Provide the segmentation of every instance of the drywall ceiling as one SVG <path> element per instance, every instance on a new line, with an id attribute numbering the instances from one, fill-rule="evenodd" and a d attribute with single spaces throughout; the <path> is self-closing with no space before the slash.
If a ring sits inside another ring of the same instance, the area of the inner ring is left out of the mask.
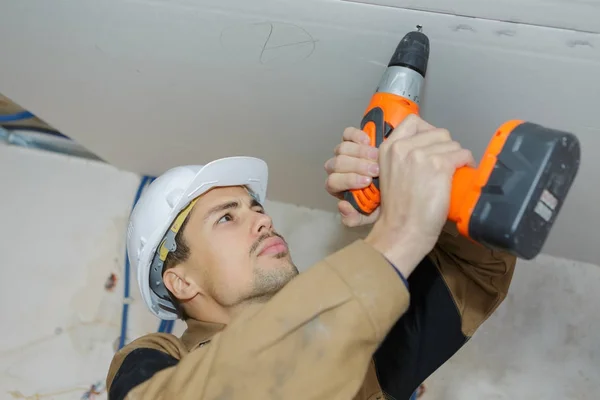
<path id="1" fill-rule="evenodd" d="M 324 165 L 346 126 L 357 125 L 396 44 L 409 31 L 420 23 L 431 40 L 431 56 L 421 115 L 432 123 L 447 128 L 479 158 L 496 127 L 510 118 L 525 119 L 578 134 L 583 146 L 583 163 L 575 185 L 545 249 L 548 254 L 598 263 L 600 252 L 595 233 L 600 217 L 599 159 L 592 152 L 600 147 L 600 35 L 600 0 L 581 2 L 528 0 L 464 1 L 453 2 L 385 0 L 354 2 L 335 0 L 171 1 L 7 0 L 0 5 L 0 91 L 120 168 L 155 175 L 174 165 L 203 162 L 228 155 L 251 155 L 265 158 L 270 166 L 270 198 L 334 211 L 336 202 L 324 192 Z"/>

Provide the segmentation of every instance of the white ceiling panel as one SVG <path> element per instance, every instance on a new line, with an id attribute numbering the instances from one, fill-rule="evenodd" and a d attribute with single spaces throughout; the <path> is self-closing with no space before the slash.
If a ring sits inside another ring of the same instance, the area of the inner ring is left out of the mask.
<path id="1" fill-rule="evenodd" d="M 479 158 L 496 128 L 507 119 L 524 119 L 577 133 L 583 144 L 583 163 L 574 186 L 545 250 L 552 255 L 599 263 L 600 249 L 594 232 L 600 221 L 599 159 L 591 151 L 600 148 L 600 34 L 499 21 L 511 2 L 500 2 L 493 17 L 476 10 L 466 16 L 332 0 L 181 1 L 11 0 L 0 4 L 0 91 L 120 168 L 154 175 L 178 164 L 203 163 L 218 157 L 243 154 L 263 157 L 270 165 L 270 198 L 334 211 L 336 202 L 324 192 L 324 165 L 346 126 L 357 125 L 398 41 L 418 24 L 422 24 L 432 43 L 422 114 L 428 121 L 448 129 Z M 551 4 L 567 16 L 597 2 L 556 2 Z M 530 24 L 550 23 L 544 19 L 535 20 L 530 6 L 541 1 L 525 1 L 522 14 Z M 579 29 L 594 32 L 585 21 L 600 20 L 596 6 L 590 7 Z"/>

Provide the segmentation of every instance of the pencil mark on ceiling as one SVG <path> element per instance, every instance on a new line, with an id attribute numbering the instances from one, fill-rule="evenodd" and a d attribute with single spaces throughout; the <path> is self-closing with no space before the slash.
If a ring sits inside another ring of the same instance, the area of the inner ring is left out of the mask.
<path id="1" fill-rule="evenodd" d="M 261 64 L 265 64 L 265 52 L 283 48 L 285 47 L 300 46 L 307 44 L 310 46 L 309 52 L 301 59 L 305 59 L 311 56 L 315 49 L 316 40 L 303 28 L 294 24 L 282 24 L 288 26 L 287 29 L 292 28 L 290 29 L 296 30 L 295 34 L 299 35 L 304 40 L 291 40 L 286 43 L 274 45 L 271 44 L 274 30 L 274 23 L 268 21 L 269 29 L 269 33 L 266 38 L 260 54 L 259 61 Z"/>
<path id="2" fill-rule="evenodd" d="M 241 25 L 237 25 L 226 28 L 221 33 L 219 39 L 221 46 L 231 51 L 231 55 L 235 56 L 238 60 L 246 58 L 251 63 L 253 58 L 259 65 L 272 66 L 279 66 L 295 64 L 311 57 L 315 50 L 318 41 L 303 27 L 290 23 L 268 21 Z"/>
<path id="3" fill-rule="evenodd" d="M 464 24 L 460 24 L 453 27 L 452 30 L 456 32 L 460 30 L 464 30 L 472 32 L 476 32 L 475 29 L 468 25 Z"/>
<path id="4" fill-rule="evenodd" d="M 263 65 L 263 56 L 269 42 L 273 33 L 274 28 L 272 23 L 269 23 L 269 27 L 270 29 L 267 37 L 265 41 L 260 54 L 259 60 Z"/>
<path id="5" fill-rule="evenodd" d="M 567 42 L 567 46 L 573 48 L 573 47 L 582 46 L 586 46 L 591 48 L 595 48 L 594 47 L 589 41 L 585 40 L 571 40 Z"/>
<path id="6" fill-rule="evenodd" d="M 516 36 L 516 31 L 507 29 L 502 29 L 504 30 L 499 30 L 495 32 L 498 36 L 507 36 L 511 37 Z"/>

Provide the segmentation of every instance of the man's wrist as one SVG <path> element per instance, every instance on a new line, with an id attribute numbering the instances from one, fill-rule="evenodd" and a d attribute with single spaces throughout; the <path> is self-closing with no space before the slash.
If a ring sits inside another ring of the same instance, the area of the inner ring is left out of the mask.
<path id="1" fill-rule="evenodd" d="M 431 249 L 427 242 L 417 235 L 412 233 L 407 230 L 394 231 L 375 224 L 369 235 L 363 240 L 381 253 L 400 273 L 403 277 L 408 278 L 415 268 L 428 253 Z"/>
<path id="2" fill-rule="evenodd" d="M 395 266 L 390 260 L 387 260 L 394 269 L 398 275 L 405 285 L 408 291 L 409 289 L 409 283 L 407 279 L 404 275 L 400 270 L 400 269 Z"/>

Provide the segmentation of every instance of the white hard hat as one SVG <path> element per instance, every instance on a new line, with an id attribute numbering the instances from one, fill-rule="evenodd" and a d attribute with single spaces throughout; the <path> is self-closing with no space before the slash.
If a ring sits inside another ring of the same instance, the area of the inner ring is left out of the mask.
<path id="1" fill-rule="evenodd" d="M 262 160 L 250 157 L 230 157 L 216 160 L 204 165 L 192 165 L 176 167 L 167 171 L 151 183 L 138 200 L 130 216 L 127 234 L 127 251 L 131 267 L 136 271 L 137 279 L 142 298 L 153 314 L 164 320 L 177 320 L 177 312 L 162 281 L 162 263 L 169 251 L 174 251 L 174 236 L 198 197 L 212 188 L 224 186 L 246 186 L 256 197 L 259 202 L 265 202 L 268 178 L 267 164 Z"/>

